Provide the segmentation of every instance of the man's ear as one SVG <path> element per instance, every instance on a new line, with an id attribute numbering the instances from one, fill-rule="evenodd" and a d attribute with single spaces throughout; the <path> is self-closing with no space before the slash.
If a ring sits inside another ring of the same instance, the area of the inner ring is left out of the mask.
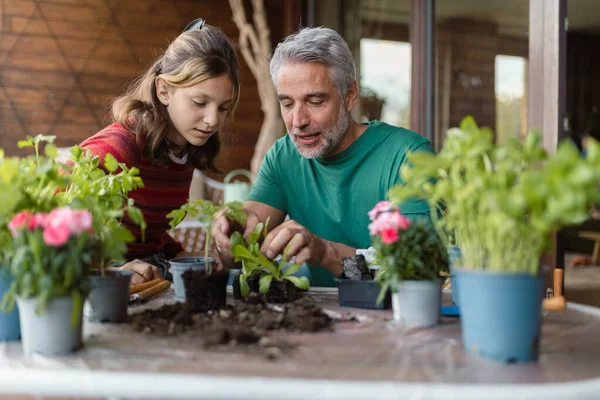
<path id="1" fill-rule="evenodd" d="M 358 98 L 358 88 L 356 80 L 354 80 L 351 84 L 348 90 L 347 94 L 345 98 L 345 109 L 349 112 L 353 110 L 356 105 Z"/>
<path id="2" fill-rule="evenodd" d="M 168 106 L 170 102 L 170 98 L 171 92 L 170 87 L 164 80 L 159 77 L 156 77 L 155 80 L 156 93 L 157 97 L 162 104 L 166 106 Z"/>

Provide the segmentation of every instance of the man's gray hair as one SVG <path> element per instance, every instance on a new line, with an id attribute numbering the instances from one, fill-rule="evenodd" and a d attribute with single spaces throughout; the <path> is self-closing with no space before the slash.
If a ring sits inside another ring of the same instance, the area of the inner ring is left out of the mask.
<path id="1" fill-rule="evenodd" d="M 345 97 L 352 83 L 356 78 L 355 60 L 347 43 L 336 31 L 323 27 L 316 27 L 312 28 L 304 28 L 288 37 L 276 47 L 270 61 L 270 73 L 273 84 L 277 87 L 278 72 L 283 63 L 304 63 L 313 62 L 329 66 L 329 77 L 340 93 L 341 98 Z"/>

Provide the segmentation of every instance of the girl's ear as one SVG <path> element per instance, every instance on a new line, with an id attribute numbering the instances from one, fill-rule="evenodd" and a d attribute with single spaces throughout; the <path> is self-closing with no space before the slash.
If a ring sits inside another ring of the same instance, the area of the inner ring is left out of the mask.
<path id="1" fill-rule="evenodd" d="M 164 80 L 159 77 L 156 77 L 155 80 L 156 93 L 157 97 L 162 104 L 166 106 L 169 106 L 171 92 L 170 87 Z"/>

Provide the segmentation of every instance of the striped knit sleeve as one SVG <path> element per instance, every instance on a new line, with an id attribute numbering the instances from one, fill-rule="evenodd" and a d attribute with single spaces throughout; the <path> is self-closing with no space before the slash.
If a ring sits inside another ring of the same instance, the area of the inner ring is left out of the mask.
<path id="1" fill-rule="evenodd" d="M 120 124 L 116 123 L 107 127 L 101 131 L 82 142 L 79 146 L 85 151 L 89 151 L 93 155 L 99 157 L 101 165 L 103 165 L 104 159 L 107 154 L 110 154 L 116 158 L 118 162 L 123 163 L 129 167 L 139 167 L 141 159 L 141 151 L 136 141 L 135 135 L 124 128 Z"/>

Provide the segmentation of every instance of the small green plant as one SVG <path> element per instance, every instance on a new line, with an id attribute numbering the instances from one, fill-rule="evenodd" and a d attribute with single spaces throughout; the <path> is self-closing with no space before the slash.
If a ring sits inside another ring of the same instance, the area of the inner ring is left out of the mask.
<path id="1" fill-rule="evenodd" d="M 94 229 L 99 239 L 100 250 L 93 266 L 98 267 L 104 276 L 106 266 L 114 262 L 121 263 L 127 250 L 126 244 L 134 240 L 133 234 L 122 225 L 121 221 L 125 214 L 135 223 L 141 227 L 143 241 L 146 225 L 141 211 L 134 205 L 134 200 L 128 197 L 129 192 L 144 186 L 142 180 L 139 176 L 139 170 L 135 167 L 129 168 L 124 164 L 117 161 L 111 154 L 107 154 L 103 161 L 103 168 L 100 167 L 100 158 L 84 151 L 79 147 L 75 146 L 70 149 L 71 156 L 69 164 L 65 168 L 69 173 L 71 183 L 67 189 L 57 194 L 61 204 L 88 210 L 93 214 Z"/>
<path id="2" fill-rule="evenodd" d="M 580 223 L 589 218 L 592 205 L 600 202 L 600 144 L 592 140 L 585 159 L 570 141 L 562 141 L 553 155 L 548 156 L 543 148 L 540 133 L 530 131 L 523 142 L 513 139 L 502 145 L 494 145 L 492 130 L 479 127 L 470 115 L 462 121 L 459 128 L 449 129 L 443 148 L 437 155 L 426 153 L 413 153 L 408 155 L 410 165 L 402 167 L 400 173 L 405 184 L 392 188 L 387 195 L 396 204 L 414 196 L 428 200 L 432 209 L 432 218 L 441 237 L 448 243 L 447 234 L 452 232 L 461 251 L 460 265 L 466 268 L 476 268 L 510 272 L 527 272 L 534 275 L 538 272 L 540 256 L 551 245 L 550 233 L 570 224 Z M 438 209 L 443 216 L 438 219 Z"/>
<path id="3" fill-rule="evenodd" d="M 231 237 L 231 252 L 234 257 L 236 262 L 242 261 L 242 268 L 239 276 L 240 282 L 240 289 L 242 296 L 246 297 L 250 294 L 250 290 L 247 280 L 253 275 L 258 274 L 261 276 L 259 282 L 259 291 L 263 294 L 267 293 L 273 280 L 280 281 L 287 280 L 300 289 L 305 290 L 309 288 L 309 282 L 307 278 L 303 276 L 302 277 L 290 276 L 300 270 L 301 264 L 293 263 L 289 264 L 289 260 L 286 253 L 287 247 L 279 261 L 269 260 L 265 255 L 260 252 L 260 245 L 259 241 L 262 233 L 264 239 L 267 235 L 267 231 L 268 221 L 264 224 L 259 222 L 252 232 L 248 236 L 248 243 L 239 232 L 234 232 Z"/>
<path id="4" fill-rule="evenodd" d="M 208 274 L 212 273 L 212 265 L 209 260 L 209 251 L 212 228 L 214 224 L 214 218 L 215 214 L 223 209 L 227 208 L 226 216 L 231 220 L 235 221 L 241 224 L 245 224 L 247 216 L 242 202 L 232 202 L 225 204 L 215 204 L 209 200 L 199 199 L 189 202 L 178 209 L 172 211 L 167 216 L 170 220 L 171 229 L 173 229 L 188 215 L 198 220 L 202 225 L 205 231 L 205 260 Z"/>

